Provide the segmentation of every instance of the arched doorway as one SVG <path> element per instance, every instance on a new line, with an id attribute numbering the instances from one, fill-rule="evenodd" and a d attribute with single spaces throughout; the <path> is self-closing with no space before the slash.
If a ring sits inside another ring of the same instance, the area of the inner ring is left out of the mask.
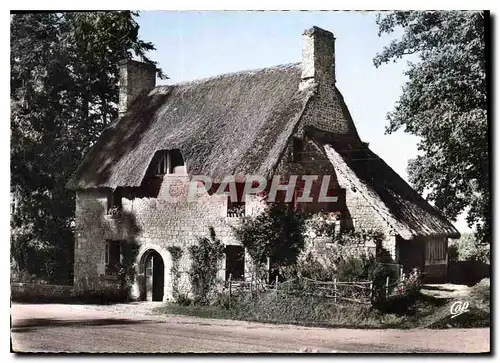
<path id="1" fill-rule="evenodd" d="M 144 253 L 143 262 L 144 280 L 143 293 L 143 299 L 147 301 L 163 301 L 164 289 L 164 273 L 165 267 L 164 262 L 161 256 L 157 251 L 150 250 Z"/>

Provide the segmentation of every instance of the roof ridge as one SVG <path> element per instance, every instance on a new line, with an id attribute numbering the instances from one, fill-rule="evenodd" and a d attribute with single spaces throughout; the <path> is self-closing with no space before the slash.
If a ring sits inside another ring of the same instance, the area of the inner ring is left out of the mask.
<path id="1" fill-rule="evenodd" d="M 226 73 L 204 78 L 181 82 L 172 84 L 156 86 L 153 91 L 157 89 L 159 90 L 168 89 L 179 86 L 187 86 L 196 85 L 207 82 L 236 76 L 251 75 L 258 73 L 267 71 L 284 70 L 296 68 L 302 63 L 299 62 L 295 62 L 291 63 L 281 64 L 273 66 L 253 69 L 243 70 L 234 72 Z"/>

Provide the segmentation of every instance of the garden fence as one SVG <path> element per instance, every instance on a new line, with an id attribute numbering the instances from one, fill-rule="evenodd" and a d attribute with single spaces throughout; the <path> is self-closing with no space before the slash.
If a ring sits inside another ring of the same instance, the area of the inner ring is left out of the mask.
<path id="1" fill-rule="evenodd" d="M 252 296 L 264 293 L 274 292 L 276 295 L 281 294 L 303 294 L 331 299 L 334 303 L 349 302 L 363 304 L 371 304 L 375 293 L 373 281 L 342 281 L 335 279 L 332 281 L 320 281 L 304 277 L 288 280 L 280 283 L 277 276 L 273 284 L 251 281 L 232 281 L 232 274 L 226 282 L 226 287 L 229 293 L 229 302 L 235 293 L 250 293 Z M 398 264 L 383 264 L 388 266 L 395 271 L 395 279 L 391 280 L 388 275 L 384 282 L 384 288 L 381 290 L 385 298 L 393 296 L 398 293 L 398 289 L 404 281 L 403 266 Z"/>
<path id="2" fill-rule="evenodd" d="M 226 287 L 229 293 L 229 300 L 236 293 L 250 293 L 252 296 L 271 292 L 277 294 L 287 294 L 291 295 L 296 294 L 302 294 L 332 299 L 333 303 L 339 303 L 342 301 L 346 301 L 364 304 L 370 304 L 372 296 L 372 281 L 367 281 L 345 282 L 336 280 L 327 282 L 304 278 L 289 280 L 280 283 L 276 280 L 273 284 L 256 283 L 251 281 L 231 281 L 231 275 L 226 283 Z"/>

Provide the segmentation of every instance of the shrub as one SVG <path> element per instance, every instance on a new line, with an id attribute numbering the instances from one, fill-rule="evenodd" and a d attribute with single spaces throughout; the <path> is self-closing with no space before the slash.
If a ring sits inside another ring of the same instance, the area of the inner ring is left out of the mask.
<path id="1" fill-rule="evenodd" d="M 305 257 L 299 260 L 296 265 L 294 270 L 292 275 L 292 273 L 285 277 L 292 278 L 296 276 L 304 277 L 320 281 L 332 281 L 335 277 L 335 267 L 333 263 L 327 263 L 326 265 L 320 262 L 317 257 L 310 252 L 308 252 Z M 322 258 L 329 260 L 327 255 Z"/>
<path id="2" fill-rule="evenodd" d="M 89 291 L 87 291 L 77 296 L 78 301 L 81 301 L 82 303 L 103 305 L 117 303 L 122 303 L 127 301 L 128 297 L 128 290 L 122 289 L 116 290 Z"/>
<path id="3" fill-rule="evenodd" d="M 472 297 L 476 300 L 482 305 L 485 305 L 489 310 L 491 295 L 490 279 L 489 278 L 485 278 L 471 288 L 471 297 Z"/>
<path id="4" fill-rule="evenodd" d="M 208 304 L 211 293 L 213 293 L 217 282 L 217 275 L 220 263 L 224 256 L 224 246 L 216 236 L 215 231 L 213 227 L 209 227 L 209 238 L 205 237 L 198 237 L 198 245 L 193 245 L 189 247 L 189 252 L 191 256 L 191 268 L 189 272 L 190 280 L 194 295 L 194 303 L 203 304 Z"/>
<path id="5" fill-rule="evenodd" d="M 235 236 L 246 249 L 253 262 L 254 268 L 253 274 L 256 281 L 266 281 L 267 273 L 266 263 L 268 258 L 271 258 L 274 264 L 274 268 L 279 269 L 283 266 L 290 266 L 295 264 L 298 256 L 304 247 L 305 217 L 302 213 L 291 210 L 287 205 L 279 203 L 273 203 L 268 205 L 264 212 L 256 216 L 247 217 L 242 219 L 241 225 L 232 227 Z"/>
<path id="6" fill-rule="evenodd" d="M 178 305 L 183 306 L 188 306 L 192 304 L 192 300 L 189 298 L 187 294 L 178 293 L 175 297 L 174 295 L 174 300 Z"/>
<path id="7" fill-rule="evenodd" d="M 360 231 L 351 231 L 332 236 L 331 242 L 315 243 L 314 251 L 307 251 L 300 256 L 297 261 L 296 270 L 297 275 L 321 281 L 331 281 L 335 278 L 344 281 L 349 281 L 370 280 L 375 268 L 375 249 L 371 250 L 365 246 L 370 242 L 374 242 L 376 246 L 384 236 L 380 232 L 374 231 L 358 230 Z"/>
<path id="8" fill-rule="evenodd" d="M 413 295 L 417 294 L 420 290 L 422 285 L 422 274 L 420 269 L 418 268 L 413 268 L 408 277 L 404 280 L 403 285 L 404 283 L 404 289 L 405 293 L 412 295 Z"/>
<path id="9" fill-rule="evenodd" d="M 180 260 L 182 256 L 183 252 L 181 248 L 177 246 L 171 246 L 167 248 L 171 255 L 172 259 L 172 265 L 171 269 L 172 279 L 173 299 L 177 300 L 179 295 L 179 281 L 181 276 L 179 268 Z"/>
<path id="10" fill-rule="evenodd" d="M 328 213 L 317 213 L 313 215 L 306 222 L 307 226 L 311 228 L 313 233 L 317 236 L 321 236 L 334 238 L 336 234 L 336 228 L 337 222 L 340 218 L 340 213 L 336 212 L 332 212 Z"/>
<path id="11" fill-rule="evenodd" d="M 336 276 L 338 280 L 343 281 L 364 281 L 371 280 L 375 271 L 376 265 L 375 256 L 360 255 L 359 257 L 349 256 L 340 260 L 337 266 L 337 271 Z"/>

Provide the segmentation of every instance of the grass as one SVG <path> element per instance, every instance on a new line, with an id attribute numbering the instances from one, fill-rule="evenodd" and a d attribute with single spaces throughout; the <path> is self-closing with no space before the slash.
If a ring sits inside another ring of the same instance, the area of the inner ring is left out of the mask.
<path id="1" fill-rule="evenodd" d="M 205 318 L 241 320 L 268 323 L 291 324 L 310 326 L 372 329 L 393 328 L 403 329 L 422 328 L 442 329 L 453 328 L 490 327 L 490 322 L 489 306 L 486 310 L 474 296 L 470 298 L 469 311 L 455 318 L 451 318 L 450 307 L 454 300 L 448 299 L 439 299 L 421 294 L 411 304 L 400 311 L 394 307 L 405 305 L 397 301 L 383 312 L 369 306 L 355 304 L 335 305 L 329 300 L 320 297 L 284 295 L 276 297 L 274 293 L 267 293 L 252 299 L 247 294 L 235 297 L 230 310 L 227 304 L 220 303 L 216 305 L 208 306 L 193 305 L 181 306 L 175 303 L 168 303 L 155 309 L 154 313 L 195 316 Z"/>

